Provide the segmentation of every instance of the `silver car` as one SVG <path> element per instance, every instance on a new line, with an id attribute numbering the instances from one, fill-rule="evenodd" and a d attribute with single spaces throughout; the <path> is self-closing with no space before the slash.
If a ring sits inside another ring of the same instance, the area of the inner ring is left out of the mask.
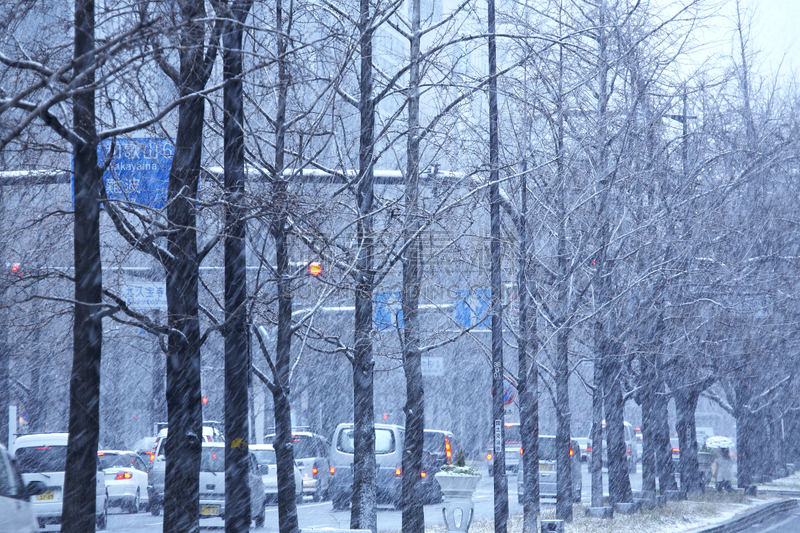
<path id="1" fill-rule="evenodd" d="M 541 498 L 557 498 L 557 479 L 556 440 L 555 436 L 540 436 L 538 441 L 539 451 L 539 486 Z M 571 439 L 570 451 L 572 480 L 572 500 L 577 503 L 581 501 L 582 489 L 582 477 L 580 457 L 580 448 L 577 441 Z M 524 476 L 523 461 L 520 461 L 518 470 L 517 483 L 518 501 L 522 504 L 524 491 Z"/>

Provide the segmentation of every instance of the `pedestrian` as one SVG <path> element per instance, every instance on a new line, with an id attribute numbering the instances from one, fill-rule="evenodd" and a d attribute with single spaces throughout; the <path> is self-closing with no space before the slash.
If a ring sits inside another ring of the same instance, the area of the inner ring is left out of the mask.
<path id="1" fill-rule="evenodd" d="M 732 461 L 729 449 L 727 448 L 720 448 L 717 451 L 712 470 L 716 477 L 716 487 L 719 492 L 723 491 L 732 492 L 733 490 L 731 483 L 732 475 Z"/>

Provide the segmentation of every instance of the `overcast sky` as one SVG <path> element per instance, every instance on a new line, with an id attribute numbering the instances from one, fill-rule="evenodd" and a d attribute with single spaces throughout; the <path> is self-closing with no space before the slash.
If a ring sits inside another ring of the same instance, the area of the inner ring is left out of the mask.
<path id="1" fill-rule="evenodd" d="M 800 80 L 800 13 L 800 0 L 742 0 L 744 12 L 753 14 L 752 38 L 755 49 L 759 49 L 763 52 L 754 65 L 766 76 L 780 67 L 782 75 L 791 75 L 796 80 Z M 735 0 L 726 0 L 724 16 L 730 17 L 727 25 L 723 19 L 721 23 L 728 26 L 722 35 L 723 41 L 722 46 L 730 53 L 735 18 Z"/>

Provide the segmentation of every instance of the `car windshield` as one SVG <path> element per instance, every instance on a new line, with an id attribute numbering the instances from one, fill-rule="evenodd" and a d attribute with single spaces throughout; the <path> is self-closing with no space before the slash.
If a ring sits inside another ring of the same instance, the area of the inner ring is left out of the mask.
<path id="1" fill-rule="evenodd" d="M 67 446 L 54 445 L 56 446 L 25 447 L 17 449 L 15 455 L 20 473 L 55 472 L 63 472 L 65 469 Z"/>
<path id="2" fill-rule="evenodd" d="M 98 456 L 100 468 L 103 469 L 118 467 L 133 467 L 133 459 L 125 455 L 115 454 L 111 454 L 100 452 Z"/>
<path id="3" fill-rule="evenodd" d="M 277 463 L 276 459 L 276 455 L 274 449 L 262 450 L 251 450 L 251 451 L 255 457 L 259 465 L 273 465 Z"/>
<path id="4" fill-rule="evenodd" d="M 395 451 L 395 440 L 393 432 L 387 429 L 375 429 L 375 454 L 387 454 Z M 354 453 L 354 431 L 351 427 L 350 429 L 343 429 L 339 434 L 336 445 L 338 450 L 350 454 Z"/>
<path id="5" fill-rule="evenodd" d="M 204 472 L 225 472 L 225 455 L 223 447 L 203 447 L 201 454 L 201 461 L 200 470 Z"/>

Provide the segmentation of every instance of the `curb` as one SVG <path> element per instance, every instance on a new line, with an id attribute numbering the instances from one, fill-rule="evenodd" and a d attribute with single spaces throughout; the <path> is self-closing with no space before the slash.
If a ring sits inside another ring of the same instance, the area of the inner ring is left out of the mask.
<path id="1" fill-rule="evenodd" d="M 797 506 L 800 500 L 796 499 L 789 499 L 776 502 L 769 503 L 754 510 L 711 527 L 697 531 L 697 533 L 736 533 L 757 524 L 765 518 L 780 513 Z"/>

